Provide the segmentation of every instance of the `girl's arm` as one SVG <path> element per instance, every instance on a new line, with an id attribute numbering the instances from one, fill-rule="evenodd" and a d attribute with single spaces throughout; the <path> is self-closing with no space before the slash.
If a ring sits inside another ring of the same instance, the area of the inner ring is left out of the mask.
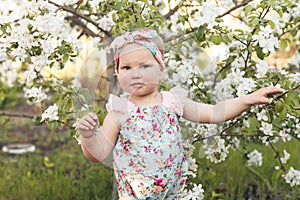
<path id="1" fill-rule="evenodd" d="M 220 123 L 226 121 L 235 117 L 239 115 L 253 105 L 265 104 L 269 103 L 269 99 L 267 96 L 270 94 L 283 92 L 282 90 L 272 86 L 260 89 L 248 95 L 227 100 L 220 102 L 215 105 L 211 105 L 200 103 L 187 99 L 184 106 L 184 110 L 183 117 L 190 121 L 204 123 Z"/>
<path id="2" fill-rule="evenodd" d="M 98 118 L 94 113 L 90 113 L 83 117 L 79 122 L 77 127 L 80 133 L 79 139 L 81 143 L 82 150 L 85 156 L 90 160 L 94 162 L 100 162 L 105 160 L 110 154 L 116 142 L 118 136 L 119 130 L 119 124 L 117 116 L 114 112 L 110 112 L 105 118 L 102 125 L 102 128 L 96 131 L 97 126 Z"/>

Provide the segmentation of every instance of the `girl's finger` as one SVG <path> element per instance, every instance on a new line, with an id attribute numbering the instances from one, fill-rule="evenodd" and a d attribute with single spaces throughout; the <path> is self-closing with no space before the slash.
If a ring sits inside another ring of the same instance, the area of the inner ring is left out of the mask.
<path id="1" fill-rule="evenodd" d="M 98 118 L 96 114 L 91 112 L 86 115 L 90 116 L 93 121 L 98 122 Z"/>
<path id="2" fill-rule="evenodd" d="M 96 122 L 92 122 L 92 123 L 86 120 L 81 120 L 83 121 L 80 121 L 78 125 L 85 126 L 83 127 L 87 127 L 90 129 L 96 128 L 95 127 L 96 124 L 92 124 Z"/>
<path id="3" fill-rule="evenodd" d="M 77 127 L 78 130 L 90 130 L 90 126 L 87 126 L 83 124 L 78 124 Z"/>
<path id="4" fill-rule="evenodd" d="M 91 125 L 95 126 L 97 123 L 98 122 L 94 120 L 93 116 L 87 115 L 81 119 L 84 121 L 86 121 Z"/>

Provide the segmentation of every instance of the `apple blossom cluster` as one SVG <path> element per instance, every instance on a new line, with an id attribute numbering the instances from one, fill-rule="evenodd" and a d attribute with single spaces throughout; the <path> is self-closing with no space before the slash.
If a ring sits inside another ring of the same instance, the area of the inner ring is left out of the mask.
<path id="1" fill-rule="evenodd" d="M 279 130 L 274 130 L 272 123 L 268 122 L 269 120 L 266 109 L 261 108 L 261 106 L 257 106 L 259 107 L 253 107 L 250 109 L 251 113 L 255 114 L 257 118 L 257 120 L 261 122 L 260 125 L 259 129 L 264 135 L 260 137 L 261 141 L 266 145 L 268 145 L 271 143 L 275 143 L 279 141 L 285 142 L 289 141 L 293 138 L 291 134 L 292 132 L 296 135 L 295 136 L 299 138 L 299 129 L 300 125 L 299 124 L 300 120 L 294 116 L 289 114 L 287 114 L 286 119 L 281 125 L 281 129 Z M 294 125 L 290 126 L 288 126 L 288 121 L 289 121 Z"/>
<path id="2" fill-rule="evenodd" d="M 198 169 L 198 165 L 196 163 L 196 159 L 192 157 L 195 148 L 190 141 L 191 140 L 186 139 L 185 141 L 184 139 L 183 145 L 185 150 L 185 154 L 188 159 L 188 175 L 192 177 L 193 178 L 197 177 L 196 176 L 195 172 L 196 173 Z"/>
<path id="3" fill-rule="evenodd" d="M 90 0 L 89 3 L 93 9 L 94 7 L 95 11 L 99 6 L 100 3 L 105 2 L 105 0 Z"/>
<path id="4" fill-rule="evenodd" d="M 42 117 L 41 122 L 42 122 L 46 120 L 52 121 L 56 121 L 59 120 L 58 111 L 58 107 L 55 103 L 54 105 L 48 107 L 44 112 L 41 117 Z"/>
<path id="5" fill-rule="evenodd" d="M 213 91 L 218 101 L 221 101 L 229 98 L 233 98 L 235 91 L 237 96 L 243 96 L 253 91 L 256 86 L 256 82 L 251 78 L 244 78 L 245 72 L 240 70 L 239 68 L 232 68 L 230 73 L 223 79 L 219 82 L 217 84 L 214 91 Z M 234 62 L 239 62 L 238 60 Z"/>
<path id="6" fill-rule="evenodd" d="M 193 60 L 185 59 L 181 60 L 180 62 L 175 60 L 176 59 L 170 59 L 168 63 L 168 69 L 167 69 L 171 74 L 171 76 L 167 76 L 167 81 L 176 85 L 190 85 L 194 82 L 193 81 L 192 77 L 197 76 L 202 77 L 202 75 L 200 71 L 194 64 L 192 61 Z M 178 72 L 179 73 L 172 73 L 174 70 Z"/>
<path id="7" fill-rule="evenodd" d="M 115 15 L 116 11 L 112 11 L 110 12 L 104 16 L 97 20 L 97 22 L 101 28 L 103 28 L 105 30 L 110 30 L 115 24 L 114 20 L 113 22 L 113 17 L 112 17 L 114 13 Z"/>
<path id="8" fill-rule="evenodd" d="M 262 153 L 261 153 L 255 149 L 254 151 L 253 151 L 248 154 L 247 155 L 248 158 L 247 163 L 250 166 L 261 166 L 263 161 Z"/>
<path id="9" fill-rule="evenodd" d="M 5 47 L 11 49 L 10 55 L 14 60 L 14 62 L 21 62 L 27 65 L 27 69 L 24 71 L 25 79 L 25 83 L 29 83 L 33 81 L 37 78 L 43 68 L 51 65 L 54 68 L 58 68 L 58 62 L 62 60 L 62 55 L 57 55 L 56 50 L 62 45 L 63 41 L 70 44 L 74 49 L 79 48 L 76 41 L 68 35 L 68 27 L 64 20 L 65 15 L 61 12 L 57 11 L 57 9 L 54 5 L 50 4 L 46 1 L 23 1 L 18 10 L 17 8 L 14 12 L 22 13 L 24 14 L 17 19 L 11 19 L 9 29 L 7 29 L 8 33 L 5 40 L 1 39 L 1 47 Z M 30 16 L 26 15 L 30 12 Z"/>
<path id="10" fill-rule="evenodd" d="M 203 2 L 199 10 L 195 14 L 196 18 L 195 16 L 194 21 L 191 22 L 193 27 L 196 27 L 207 24 L 208 29 L 209 28 L 211 28 L 216 25 L 217 25 L 217 22 L 215 21 L 216 17 L 220 14 L 222 10 L 217 6 L 217 2 L 215 1 L 205 1 L 207 2 Z"/>
<path id="11" fill-rule="evenodd" d="M 48 97 L 47 96 L 43 91 L 42 93 L 42 86 L 38 87 L 40 88 L 34 87 L 30 88 L 32 89 L 27 89 L 25 92 L 25 97 L 31 100 L 29 101 L 35 103 L 39 103 L 41 102 Z"/>
<path id="12" fill-rule="evenodd" d="M 262 78 L 266 76 L 267 72 L 275 68 L 273 66 L 269 66 L 268 62 L 263 60 L 258 60 L 258 63 L 256 65 L 256 70 L 255 77 L 260 78 Z"/>
<path id="13" fill-rule="evenodd" d="M 274 53 L 275 51 L 278 47 L 278 38 L 274 36 L 274 30 L 270 27 L 272 26 L 268 25 L 264 27 L 260 27 L 260 30 L 257 35 L 254 35 L 253 38 L 258 44 L 262 49 L 263 53 L 267 54 L 268 53 Z"/>
<path id="14" fill-rule="evenodd" d="M 283 164 L 287 163 L 288 159 L 289 161 L 290 155 L 286 150 L 283 150 L 283 155 L 284 153 L 283 157 L 280 158 L 280 160 Z"/>
<path id="15" fill-rule="evenodd" d="M 212 28 L 216 25 L 218 24 L 215 19 L 218 16 L 234 5 L 234 2 L 231 0 L 224 0 L 222 1 L 206 1 L 199 4 L 199 1 L 191 1 L 191 3 L 195 9 L 194 10 L 191 6 L 189 9 L 179 11 L 170 16 L 171 28 L 172 30 L 176 30 L 179 31 L 184 29 L 185 27 L 183 21 L 179 19 L 183 15 L 187 15 L 189 19 L 189 24 L 193 27 L 198 27 L 203 25 L 207 25 L 208 28 Z"/>
<path id="16" fill-rule="evenodd" d="M 17 65 L 13 65 L 13 62 L 7 58 L 6 59 L 6 55 L 2 56 L 1 54 L 0 57 L 0 81 L 3 82 L 8 83 L 6 84 L 10 87 L 12 87 L 17 79 L 17 69 L 19 69 L 15 66 Z"/>
<path id="17" fill-rule="evenodd" d="M 286 182 L 286 183 L 290 184 L 291 187 L 298 186 L 300 185 L 300 170 L 297 170 L 292 167 L 290 167 L 290 168 L 286 173 L 282 175 Z"/>
<path id="18" fill-rule="evenodd" d="M 229 152 L 230 144 L 226 144 L 225 139 L 221 138 L 220 135 L 220 131 L 221 127 L 218 126 L 220 125 L 212 124 L 204 124 L 206 125 L 202 125 L 203 137 L 206 138 L 203 142 L 202 147 L 202 152 L 204 152 L 206 158 L 210 160 L 211 162 L 215 163 L 219 163 L 227 158 Z"/>
<path id="19" fill-rule="evenodd" d="M 179 199 L 186 200 L 200 200 L 204 199 L 205 195 L 204 197 L 204 189 L 203 189 L 201 184 L 194 184 L 192 189 L 190 190 L 185 189 L 183 192 L 183 194 L 181 198 Z"/>
<path id="20" fill-rule="evenodd" d="M 80 49 L 80 43 L 70 34 L 70 30 L 68 23 L 64 23 L 65 13 L 57 10 L 57 7 L 47 1 L 24 1 L 17 3 L 15 9 L 8 13 L 11 18 L 2 18 L 1 25 L 9 24 L 6 29 L 6 36 L 0 38 L 0 80 L 6 82 L 8 86 L 12 86 L 17 81 L 25 85 L 24 95 L 32 103 L 39 103 L 47 98 L 44 87 L 36 87 L 33 83 L 39 83 L 44 81 L 43 73 L 45 69 L 49 71 L 49 68 L 55 69 L 59 69 L 61 64 L 66 61 L 63 53 L 59 50 L 67 47 L 69 52 L 64 52 L 71 54 Z M 48 119 L 51 121 L 59 119 L 57 115 L 57 105 L 49 107 L 42 115 L 42 121 Z M 17 73 L 22 68 L 23 74 Z"/>

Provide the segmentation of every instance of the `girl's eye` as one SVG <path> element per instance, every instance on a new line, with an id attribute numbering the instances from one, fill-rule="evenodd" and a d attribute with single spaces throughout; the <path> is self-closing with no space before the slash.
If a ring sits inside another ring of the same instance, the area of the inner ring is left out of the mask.
<path id="1" fill-rule="evenodd" d="M 122 66 L 121 69 L 124 70 L 128 70 L 132 67 L 128 66 Z"/>
<path id="2" fill-rule="evenodd" d="M 146 68 L 151 67 L 151 65 L 145 64 L 140 66 L 142 67 L 140 68 Z"/>

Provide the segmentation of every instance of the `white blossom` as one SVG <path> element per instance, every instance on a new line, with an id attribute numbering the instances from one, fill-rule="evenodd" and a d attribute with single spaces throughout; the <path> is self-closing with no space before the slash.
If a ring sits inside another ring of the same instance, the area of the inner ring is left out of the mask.
<path id="1" fill-rule="evenodd" d="M 203 200 L 204 198 L 204 189 L 203 189 L 201 184 L 198 185 L 194 184 L 192 190 L 184 190 L 183 193 L 183 197 L 179 198 L 182 200 Z"/>
<path id="2" fill-rule="evenodd" d="M 291 140 L 292 138 L 292 136 L 288 133 L 287 133 L 285 129 L 284 130 L 280 130 L 278 134 L 279 138 L 280 136 L 281 141 L 286 142 Z"/>
<path id="3" fill-rule="evenodd" d="M 269 66 L 267 61 L 259 60 L 257 64 L 256 65 L 256 71 L 255 76 L 258 78 L 263 78 L 265 76 L 268 71 L 269 70 L 273 68 Z"/>
<path id="4" fill-rule="evenodd" d="M 194 171 L 194 172 L 197 171 L 198 165 L 196 163 L 196 159 L 191 157 L 189 157 L 188 160 L 188 164 L 189 170 Z"/>
<path id="5" fill-rule="evenodd" d="M 37 74 L 34 68 L 34 66 L 30 66 L 29 69 L 24 72 L 24 74 L 26 78 L 26 82 L 30 82 L 34 80 L 36 77 L 37 79 Z"/>
<path id="6" fill-rule="evenodd" d="M 255 148 L 255 150 L 248 154 L 247 153 L 248 160 L 247 162 L 249 166 L 261 166 L 262 164 L 263 159 L 262 154 L 263 153 L 258 152 Z"/>
<path id="7" fill-rule="evenodd" d="M 262 122 L 261 125 L 262 126 L 258 129 L 261 130 L 265 135 L 272 136 L 273 136 L 273 129 L 272 131 L 273 125 L 271 124 L 266 122 Z"/>
<path id="8" fill-rule="evenodd" d="M 41 122 L 46 121 L 44 120 L 49 119 L 49 121 L 55 121 L 59 120 L 58 113 L 58 108 L 56 104 L 55 104 L 51 106 L 50 106 L 43 112 Z"/>
<path id="9" fill-rule="evenodd" d="M 282 30 L 286 25 L 284 19 L 284 18 L 286 19 L 289 17 L 285 15 L 281 18 L 279 14 L 275 11 L 272 12 L 268 14 L 270 15 L 265 16 L 267 17 L 265 18 L 271 20 L 274 24 L 275 28 L 274 26 L 274 31 L 279 34 L 282 34 Z"/>
<path id="10" fill-rule="evenodd" d="M 288 173 L 283 174 L 283 178 L 285 179 L 286 183 L 290 184 L 291 187 L 298 186 L 300 185 L 300 170 L 296 170 L 292 167 L 290 167 L 290 169 L 286 172 Z"/>
<path id="11" fill-rule="evenodd" d="M 216 85 L 214 93 L 217 97 L 217 100 L 220 101 L 230 98 L 234 97 L 233 93 L 237 90 L 236 94 L 238 95 L 236 96 L 243 96 L 249 93 L 250 92 L 252 92 L 256 85 L 256 82 L 251 78 L 245 78 L 243 77 L 245 73 L 246 72 L 242 71 L 238 68 L 233 68 L 231 73 L 227 75 L 225 79 L 222 80 Z M 232 64 L 238 66 L 242 64 L 238 62 L 240 61 L 236 61 L 236 64 Z"/>
<path id="12" fill-rule="evenodd" d="M 116 11 L 112 11 L 110 12 L 101 18 L 98 22 L 100 27 L 101 27 L 105 30 L 110 30 L 112 26 L 113 27 L 115 24 L 115 22 L 114 22 L 112 17 L 113 15 Z"/>
<path id="13" fill-rule="evenodd" d="M 32 87 L 31 89 L 27 89 L 25 95 L 25 97 L 30 98 L 34 99 L 32 100 L 34 103 L 38 103 L 42 101 L 47 98 L 47 95 L 43 92 L 42 91 L 42 86 L 38 87 L 40 88 Z"/>
<path id="14" fill-rule="evenodd" d="M 266 111 L 267 110 L 262 110 L 261 112 L 256 114 L 258 120 L 261 121 L 261 120 L 266 121 L 268 120 L 268 118 L 266 114 L 267 114 Z"/>
<path id="15" fill-rule="evenodd" d="M 241 83 L 237 85 L 236 90 L 237 88 L 237 93 L 236 93 L 238 97 L 243 96 L 253 91 L 253 87 L 254 89 L 256 85 L 256 82 L 251 78 L 243 78 L 243 81 L 239 82 Z"/>
<path id="16" fill-rule="evenodd" d="M 280 159 L 283 164 L 287 163 L 288 159 L 289 161 L 290 155 L 285 149 L 283 152 L 284 153 L 283 157 L 280 158 Z"/>
<path id="17" fill-rule="evenodd" d="M 269 52 L 271 53 L 275 52 L 275 48 L 278 48 L 278 38 L 273 35 L 273 29 L 269 26 L 271 25 L 266 25 L 268 26 L 262 27 L 261 26 L 260 30 L 257 35 L 254 35 L 253 38 L 259 45 L 262 49 L 263 53 L 265 53 L 265 54 Z"/>
<path id="18" fill-rule="evenodd" d="M 199 12 L 195 14 L 195 16 L 194 21 L 191 22 L 193 27 L 197 27 L 206 24 L 208 24 L 208 28 L 212 28 L 213 26 L 217 24 L 217 23 L 215 20 L 216 17 L 221 13 L 221 9 L 218 7 L 214 1 L 207 1 L 202 3 L 200 10 L 199 8 Z"/>

